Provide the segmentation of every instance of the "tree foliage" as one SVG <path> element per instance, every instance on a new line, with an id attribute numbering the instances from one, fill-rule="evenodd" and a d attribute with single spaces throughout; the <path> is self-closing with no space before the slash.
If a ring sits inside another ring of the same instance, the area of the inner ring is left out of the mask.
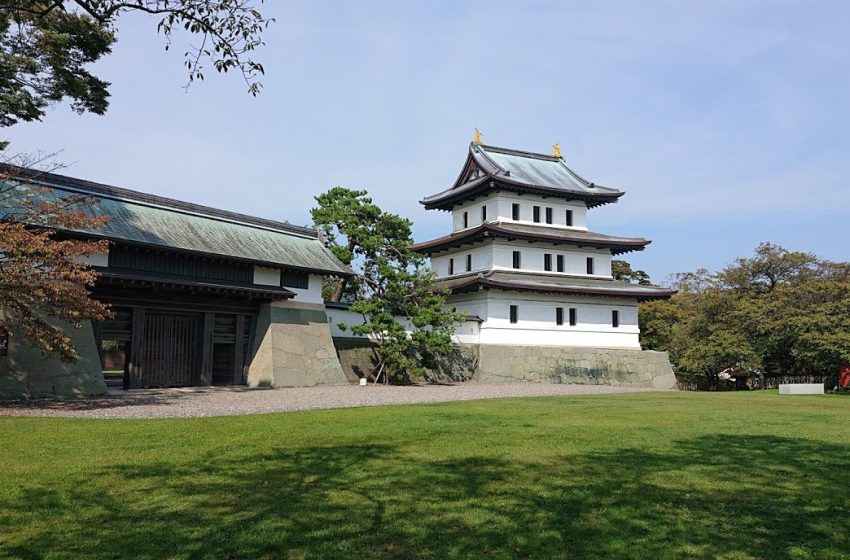
<path id="1" fill-rule="evenodd" d="M 259 79 L 265 68 L 250 56 L 262 43 L 262 33 L 270 22 L 248 0 L 0 0 L 0 126 L 9 126 L 17 122 L 40 120 L 49 104 L 68 99 L 75 111 L 103 114 L 108 107 L 109 83 L 93 75 L 86 67 L 109 53 L 117 37 L 116 22 L 121 15 L 134 12 L 158 17 L 157 29 L 164 36 L 167 50 L 176 34 L 181 30 L 193 36 L 198 45 L 188 47 L 184 54 L 189 82 L 203 80 L 206 62 L 219 72 L 239 71 L 252 94 L 256 96 L 261 86 Z"/>
<path id="2" fill-rule="evenodd" d="M 0 0 L 0 128 L 41 119 L 49 105 L 68 99 L 74 111 L 102 114 L 108 109 L 109 83 L 89 72 L 88 66 L 110 52 L 116 38 L 116 20 L 131 11 L 158 17 L 158 28 L 169 49 L 173 37 L 182 29 L 199 42 L 184 53 L 189 83 L 204 77 L 204 62 L 211 63 L 217 72 L 240 71 L 252 94 L 258 94 L 263 67 L 250 56 L 262 44 L 261 35 L 270 22 L 246 0 Z M 106 220 L 87 211 L 92 202 L 84 197 L 58 196 L 52 190 L 27 183 L 38 176 L 37 167 L 44 167 L 50 157 L 7 153 L 8 142 L 0 141 L 0 309 L 4 311 L 6 326 L 16 334 L 21 334 L 44 353 L 69 361 L 77 357 L 70 339 L 55 323 L 60 319 L 78 328 L 86 321 L 103 319 L 108 313 L 106 307 L 89 296 L 88 289 L 95 282 L 96 272 L 79 258 L 106 250 L 105 244 L 57 236 L 56 230 L 96 229 Z M 59 165 L 48 163 L 51 171 Z"/>
<path id="3" fill-rule="evenodd" d="M 423 256 L 410 250 L 412 238 L 410 221 L 382 210 L 367 195 L 366 191 L 335 187 L 316 198 L 318 206 L 312 209 L 312 218 L 325 234 L 328 247 L 341 261 L 353 267 L 357 273 L 355 277 L 339 279 L 328 287 L 327 294 L 337 301 L 343 298 L 352 301 L 351 310 L 362 315 L 364 323 L 356 325 L 340 325 L 358 335 L 367 335 L 373 341 L 377 364 L 373 374 L 376 380 L 383 374 L 387 378 L 404 382 L 427 375 L 427 367 L 452 352 L 451 337 L 460 318 L 458 313 L 445 309 L 445 292 L 437 287 L 433 274 L 427 267 Z"/>
<path id="4" fill-rule="evenodd" d="M 87 211 L 92 202 L 83 196 L 52 196 L 50 189 L 34 185 L 31 181 L 38 178 L 38 173 L 31 170 L 36 162 L 16 161 L 27 168 L 0 163 L 0 258 L 0 306 L 5 316 L 4 324 L 12 335 L 22 335 L 46 356 L 55 355 L 65 361 L 73 361 L 77 355 L 69 337 L 53 320 L 61 320 L 79 329 L 86 320 L 103 320 L 108 314 L 107 306 L 89 297 L 88 289 L 95 282 L 96 272 L 80 259 L 86 256 L 107 251 L 105 241 L 84 241 L 57 236 L 56 229 L 97 228 L 104 224 L 104 219 Z"/>
<path id="5" fill-rule="evenodd" d="M 650 276 L 643 270 L 634 270 L 626 260 L 614 259 L 612 262 L 612 275 L 614 279 L 641 285 L 651 285 Z"/>
<path id="6" fill-rule="evenodd" d="M 850 263 L 837 263 L 821 259 L 810 253 L 788 251 L 776 245 L 763 242 L 752 257 L 739 259 L 719 272 L 711 273 L 704 269 L 674 276 L 673 284 L 680 292 L 670 300 L 642 304 L 640 312 L 642 346 L 648 348 L 668 351 L 679 371 L 709 375 L 728 367 L 781 374 L 836 375 L 841 365 L 850 361 Z"/>

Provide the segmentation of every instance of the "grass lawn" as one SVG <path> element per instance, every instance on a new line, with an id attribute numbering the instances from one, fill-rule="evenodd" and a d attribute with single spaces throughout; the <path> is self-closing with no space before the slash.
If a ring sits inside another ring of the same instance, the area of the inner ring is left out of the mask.
<path id="1" fill-rule="evenodd" d="M 355 409 L 207 419 L 121 421 L 21 418 L 0 418 L 0 558 L 202 558 L 225 559 L 284 558 L 644 558 L 807 559 L 850 558 L 850 397 L 785 397 L 762 393 L 668 393 L 503 400 Z"/>

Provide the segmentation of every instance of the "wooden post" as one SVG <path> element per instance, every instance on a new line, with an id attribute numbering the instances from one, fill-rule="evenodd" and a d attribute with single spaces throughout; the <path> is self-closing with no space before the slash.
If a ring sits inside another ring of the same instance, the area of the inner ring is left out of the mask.
<path id="1" fill-rule="evenodd" d="M 245 316 L 239 313 L 236 317 L 236 322 L 234 346 L 234 362 L 232 384 L 243 384 L 243 371 L 244 359 L 243 355 L 245 332 Z"/>
<path id="2" fill-rule="evenodd" d="M 144 363 L 142 358 L 144 351 L 145 327 L 146 321 L 144 308 L 134 307 L 132 311 L 130 353 L 129 376 L 127 388 L 131 389 L 141 387 Z"/>
<path id="3" fill-rule="evenodd" d="M 211 312 L 205 312 L 203 315 L 203 325 L 201 355 L 201 368 L 199 374 L 199 385 L 204 386 L 212 385 L 213 351 L 215 318 L 215 314 Z"/>

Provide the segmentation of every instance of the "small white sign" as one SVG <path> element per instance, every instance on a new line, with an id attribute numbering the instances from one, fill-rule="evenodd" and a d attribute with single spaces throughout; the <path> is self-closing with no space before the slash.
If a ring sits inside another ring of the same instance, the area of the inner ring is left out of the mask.
<path id="1" fill-rule="evenodd" d="M 794 384 L 779 384 L 779 395 L 799 395 L 824 394 L 824 383 L 796 383 Z"/>

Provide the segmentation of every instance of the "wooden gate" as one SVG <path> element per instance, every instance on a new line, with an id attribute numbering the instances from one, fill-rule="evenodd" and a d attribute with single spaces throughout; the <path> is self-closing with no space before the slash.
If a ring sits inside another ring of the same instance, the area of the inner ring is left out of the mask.
<path id="1" fill-rule="evenodd" d="M 170 387 L 197 385 L 199 376 L 202 323 L 200 314 L 179 314 L 154 312 L 148 311 L 145 315 L 142 360 L 143 367 L 138 382 L 138 387 Z"/>

